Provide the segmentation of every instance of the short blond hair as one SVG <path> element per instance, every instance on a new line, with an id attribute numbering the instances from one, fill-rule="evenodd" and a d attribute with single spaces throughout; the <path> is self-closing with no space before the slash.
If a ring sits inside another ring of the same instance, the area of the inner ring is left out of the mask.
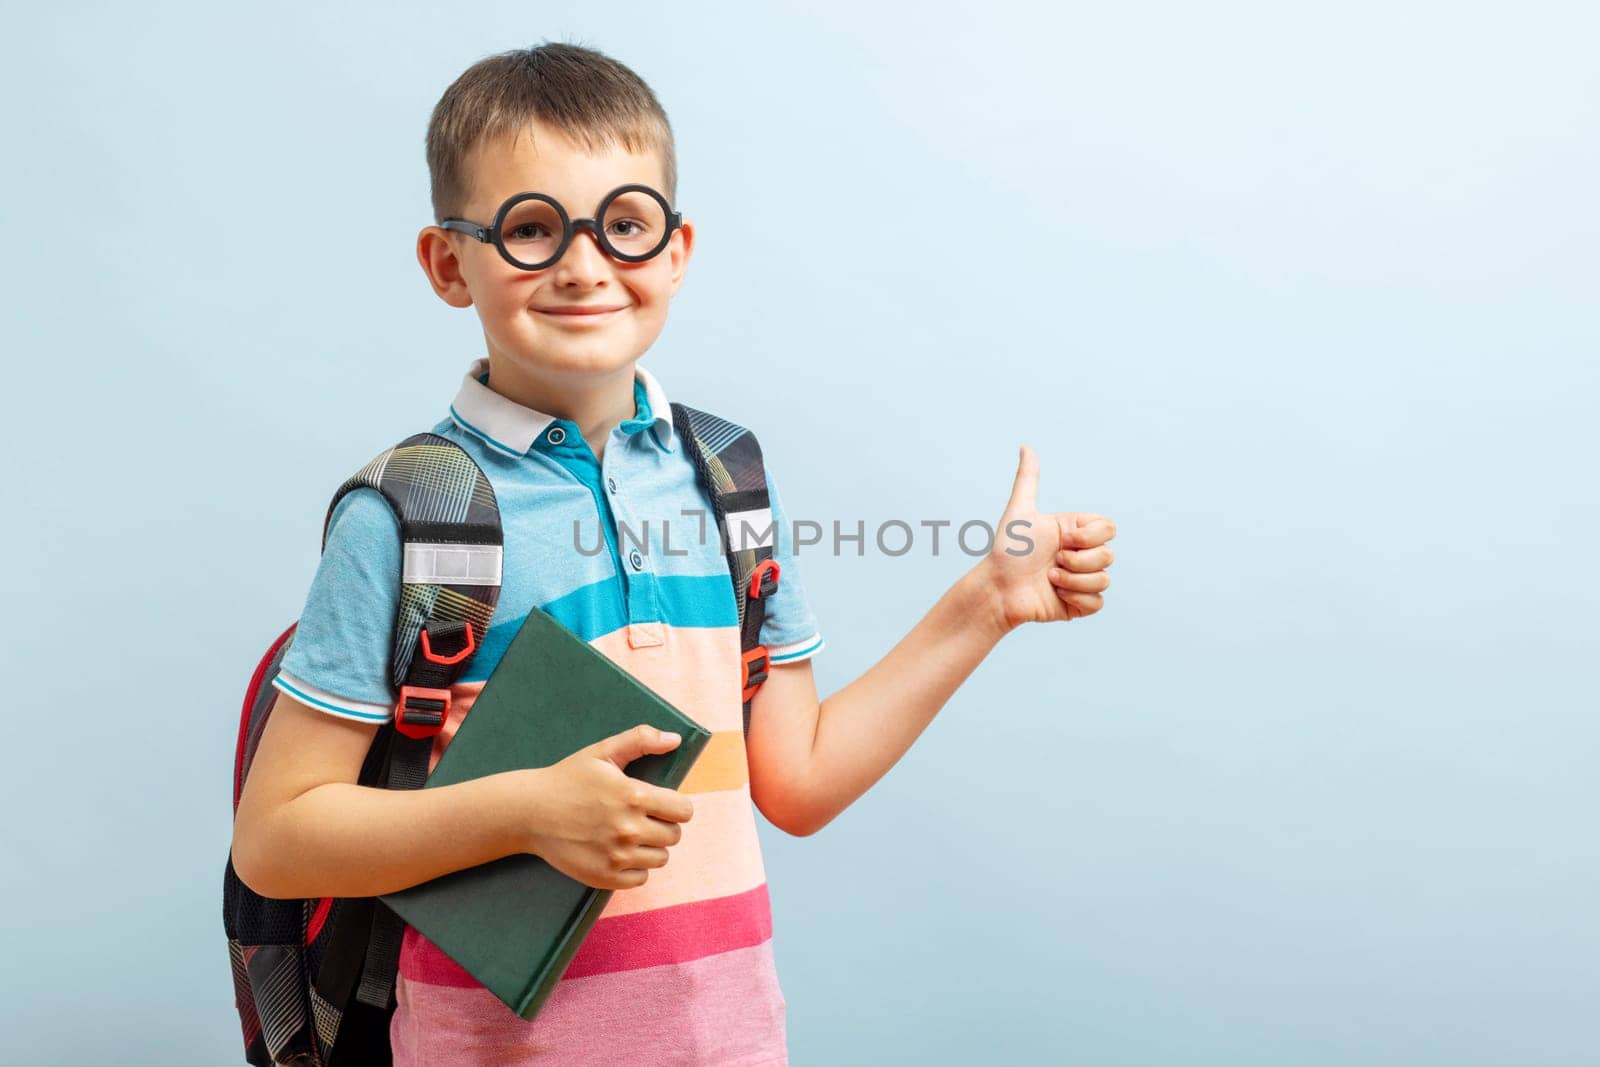
<path id="1" fill-rule="evenodd" d="M 473 187 L 467 159 L 477 145 L 525 130 L 535 120 L 550 125 L 591 150 L 620 146 L 630 152 L 656 151 L 661 158 L 668 202 L 675 202 L 677 173 L 672 129 L 664 110 L 648 85 L 627 66 L 595 50 L 574 44 L 546 43 L 535 47 L 501 52 L 475 62 L 449 86 L 433 110 L 425 140 L 435 223 L 462 214 Z"/>

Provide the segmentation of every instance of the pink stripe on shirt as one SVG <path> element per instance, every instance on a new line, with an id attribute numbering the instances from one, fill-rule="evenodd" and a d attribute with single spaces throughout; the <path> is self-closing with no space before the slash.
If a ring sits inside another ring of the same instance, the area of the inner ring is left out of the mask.
<path id="1" fill-rule="evenodd" d="M 767 884 L 737 895 L 597 920 L 568 967 L 563 980 L 684 962 L 757 944 L 772 938 L 772 925 Z M 413 928 L 406 927 L 403 955 L 405 978 L 430 985 L 469 988 L 481 986 L 470 974 Z"/>
<path id="2" fill-rule="evenodd" d="M 647 1064 L 653 1067 L 768 1067 L 786 1064 L 786 1003 L 778 984 L 770 939 L 759 944 L 682 963 L 562 980 L 532 1023 L 522 1020 L 486 990 L 438 986 L 401 980 L 397 986 L 398 1006 L 390 1030 L 395 1067 L 613 1067 L 623 1064 Z"/>

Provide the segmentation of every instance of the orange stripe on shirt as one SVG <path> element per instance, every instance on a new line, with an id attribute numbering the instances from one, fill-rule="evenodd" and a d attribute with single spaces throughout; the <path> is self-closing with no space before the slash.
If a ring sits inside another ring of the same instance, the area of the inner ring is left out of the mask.
<path id="1" fill-rule="evenodd" d="M 748 784 L 748 763 L 744 737 L 742 731 L 719 731 L 712 734 L 678 790 L 686 794 L 698 794 L 739 788 Z"/>

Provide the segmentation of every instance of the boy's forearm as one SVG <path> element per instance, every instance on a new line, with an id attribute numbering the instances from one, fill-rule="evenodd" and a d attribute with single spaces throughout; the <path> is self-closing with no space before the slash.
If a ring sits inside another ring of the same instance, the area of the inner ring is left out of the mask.
<path id="1" fill-rule="evenodd" d="M 819 706 L 816 732 L 805 776 L 806 831 L 815 833 L 867 791 L 903 756 L 947 701 L 1007 631 L 981 561 L 951 587 L 901 641 L 858 679 L 826 698 Z"/>
<path id="2" fill-rule="evenodd" d="M 531 828 L 517 824 L 528 819 L 525 807 L 519 815 L 510 798 L 510 774 L 538 774 L 519 770 L 432 789 L 394 790 L 337 782 L 316 786 L 263 818 L 249 845 L 253 861 L 247 878 L 236 846 L 234 859 L 241 878 L 261 895 L 280 898 L 357 897 L 380 895 L 523 850 L 532 837 Z"/>

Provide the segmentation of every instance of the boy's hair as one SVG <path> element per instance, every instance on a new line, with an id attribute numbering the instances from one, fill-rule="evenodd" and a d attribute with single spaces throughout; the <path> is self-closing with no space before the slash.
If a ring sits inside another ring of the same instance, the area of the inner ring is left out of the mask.
<path id="1" fill-rule="evenodd" d="M 662 161 L 668 202 L 675 202 L 676 164 L 673 137 L 668 118 L 650 87 L 629 68 L 595 50 L 566 43 L 546 43 L 536 47 L 501 52 L 475 62 L 450 85 L 434 108 L 427 132 L 426 151 L 435 223 L 461 214 L 473 189 L 467 161 L 474 147 L 488 139 L 520 134 L 535 120 L 549 124 L 592 151 L 620 145 L 629 152 L 657 151 Z"/>

